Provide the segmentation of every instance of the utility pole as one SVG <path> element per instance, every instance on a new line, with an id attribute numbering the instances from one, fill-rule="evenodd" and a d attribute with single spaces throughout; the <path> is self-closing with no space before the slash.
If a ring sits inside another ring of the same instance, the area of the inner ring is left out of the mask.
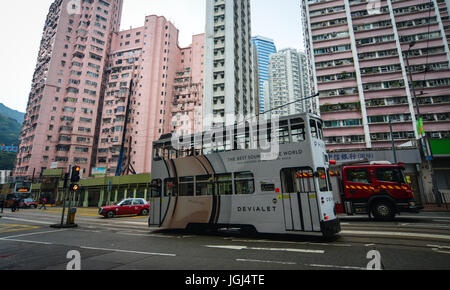
<path id="1" fill-rule="evenodd" d="M 133 89 L 134 83 L 132 78 L 130 81 L 130 86 L 128 96 L 127 106 L 126 108 L 125 119 L 122 137 L 122 142 L 119 157 L 118 163 L 115 176 L 121 176 L 123 172 L 123 166 L 124 152 L 125 148 L 126 136 L 128 127 L 129 109 L 130 111 L 131 100 L 133 92 Z M 131 145 L 130 143 L 127 150 L 130 151 Z M 133 72 L 134 74 L 134 69 Z"/>
<path id="2" fill-rule="evenodd" d="M 394 158 L 394 163 L 396 164 L 398 163 L 396 150 L 394 137 L 393 133 L 393 129 L 392 124 L 391 115 L 388 116 L 389 119 L 390 133 L 392 145 L 393 156 Z"/>
<path id="3" fill-rule="evenodd" d="M 436 203 L 440 206 L 442 205 L 442 201 L 437 187 L 437 183 L 435 179 L 434 173 L 431 160 L 432 158 L 431 147 L 430 147 L 428 138 L 426 134 L 424 134 L 424 137 L 420 139 L 420 141 L 430 173 L 430 177 L 432 181 L 432 191 L 435 198 Z M 420 106 L 419 101 L 416 94 L 415 85 L 413 78 L 412 72 L 409 61 L 409 53 L 411 49 L 416 43 L 414 41 L 409 44 L 409 48 L 406 54 L 404 52 L 406 60 L 410 84 L 412 89 L 416 107 L 417 113 L 417 119 L 421 124 L 422 116 L 420 110 Z"/>

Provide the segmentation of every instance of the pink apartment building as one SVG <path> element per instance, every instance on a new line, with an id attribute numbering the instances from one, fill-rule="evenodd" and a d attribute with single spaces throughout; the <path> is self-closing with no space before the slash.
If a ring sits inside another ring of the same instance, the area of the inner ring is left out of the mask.
<path id="1" fill-rule="evenodd" d="M 450 138 L 450 61 L 449 42 L 450 36 L 449 1 L 441 0 L 424 1 L 420 0 L 384 0 L 376 1 L 346 0 L 303 0 L 303 11 L 305 23 L 308 53 L 313 56 L 313 62 L 322 115 L 325 122 L 324 132 L 328 150 L 376 148 L 390 147 L 389 118 L 393 124 L 394 138 L 397 146 L 417 137 L 416 128 L 417 113 L 415 101 L 408 76 L 408 68 L 405 54 L 407 54 L 412 72 L 421 114 L 424 119 L 426 132 L 432 138 Z"/>
<path id="2" fill-rule="evenodd" d="M 174 133 L 180 135 L 187 135 L 202 132 L 203 126 L 203 106 L 204 68 L 205 34 L 193 35 L 192 45 L 181 50 L 180 57 L 179 68 L 176 74 L 173 91 L 172 116 L 171 123 Z"/>
<path id="3" fill-rule="evenodd" d="M 204 34 L 194 36 L 192 45 L 183 49 L 178 46 L 178 29 L 163 17 L 153 15 L 146 17 L 144 26 L 119 32 L 123 0 L 72 1 L 58 0 L 51 5 L 45 26 L 20 142 L 20 147 L 14 174 L 18 176 L 39 176 L 45 169 L 56 168 L 65 169 L 74 164 L 82 167 L 85 177 L 89 176 L 95 167 L 104 167 L 111 175 L 116 172 L 120 150 L 124 141 L 124 167 L 130 165 L 139 173 L 147 173 L 151 171 L 152 142 L 164 134 L 170 133 L 186 124 L 173 121 L 188 115 L 188 134 L 201 129 L 201 116 L 197 119 L 194 115 L 194 108 L 202 106 L 203 92 L 203 74 Z"/>
<path id="4" fill-rule="evenodd" d="M 115 174 L 117 167 L 121 148 L 123 143 L 125 151 L 122 170 L 132 168 L 137 173 L 147 173 L 151 171 L 152 151 L 152 143 L 164 135 L 186 126 L 185 122 L 192 125 L 187 133 L 193 132 L 195 124 L 200 127 L 193 114 L 195 106 L 201 106 L 203 94 L 203 59 L 204 35 L 197 35 L 193 37 L 193 43 L 190 47 L 181 49 L 178 44 L 178 29 L 170 22 L 163 17 L 153 15 L 146 17 L 145 26 L 138 28 L 114 33 L 111 48 L 107 71 L 107 80 L 96 157 L 95 167 L 106 168 L 109 174 Z M 127 107 L 129 112 L 125 138 L 123 139 L 127 112 Z"/>
<path id="5" fill-rule="evenodd" d="M 56 0 L 51 6 L 46 20 L 24 122 L 20 138 L 20 147 L 14 172 L 15 176 L 39 176 L 45 169 L 56 168 L 67 168 L 71 164 L 79 164 L 85 172 L 89 172 L 92 162 L 92 155 L 96 146 L 96 124 L 102 100 L 104 72 L 113 33 L 119 30 L 122 6 L 122 0 L 75 1 L 65 0 Z"/>

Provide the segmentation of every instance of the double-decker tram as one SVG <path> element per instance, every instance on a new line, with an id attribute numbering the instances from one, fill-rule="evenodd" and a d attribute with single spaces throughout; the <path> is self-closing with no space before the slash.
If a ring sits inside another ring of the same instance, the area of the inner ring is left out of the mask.
<path id="1" fill-rule="evenodd" d="M 340 232 L 340 224 L 336 214 L 335 204 L 329 178 L 329 162 L 322 137 L 322 122 L 318 116 L 311 114 L 300 114 L 264 121 L 243 123 L 194 135 L 181 137 L 168 135 L 153 143 L 153 154 L 149 225 L 163 229 L 210 228 L 250 228 L 260 233 L 333 236 Z"/>

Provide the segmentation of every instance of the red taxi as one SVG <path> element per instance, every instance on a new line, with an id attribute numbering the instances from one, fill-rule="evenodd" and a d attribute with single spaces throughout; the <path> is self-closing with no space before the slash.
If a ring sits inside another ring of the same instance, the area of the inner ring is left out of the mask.
<path id="1" fill-rule="evenodd" d="M 101 207 L 98 213 L 106 218 L 112 218 L 116 216 L 127 215 L 144 215 L 144 216 L 149 214 L 149 203 L 145 199 L 137 198 L 133 198 L 129 199 L 126 199 L 114 205 Z"/>

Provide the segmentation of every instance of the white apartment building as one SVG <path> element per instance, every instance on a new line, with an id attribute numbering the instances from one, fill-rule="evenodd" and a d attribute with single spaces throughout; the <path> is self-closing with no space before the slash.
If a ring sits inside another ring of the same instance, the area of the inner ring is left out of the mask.
<path id="1" fill-rule="evenodd" d="M 286 116 L 306 112 L 311 112 L 310 101 L 302 99 L 311 95 L 311 85 L 309 81 L 307 69 L 308 65 L 306 56 L 302 53 L 292 48 L 284 49 L 277 53 L 271 55 L 269 62 L 269 80 L 266 84 L 266 89 L 264 98 L 265 100 L 266 111 L 272 110 L 270 115 L 275 115 Z"/>
<path id="2" fill-rule="evenodd" d="M 204 103 L 203 118 L 204 129 L 225 125 L 231 125 L 255 115 L 255 100 L 253 62 L 251 43 L 251 19 L 250 0 L 207 0 L 206 10 L 206 34 Z"/>

